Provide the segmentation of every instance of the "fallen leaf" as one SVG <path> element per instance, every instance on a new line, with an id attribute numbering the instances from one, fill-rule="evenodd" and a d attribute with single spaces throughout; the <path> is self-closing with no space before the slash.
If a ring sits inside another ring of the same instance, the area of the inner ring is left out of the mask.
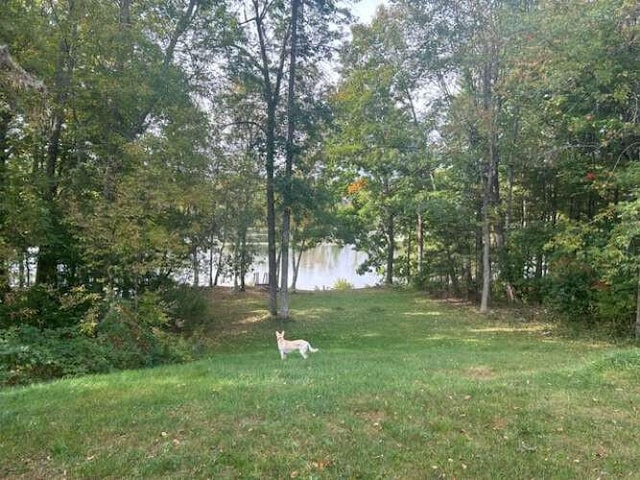
<path id="1" fill-rule="evenodd" d="M 321 471 L 325 470 L 326 467 L 330 465 L 330 461 L 324 460 L 319 460 L 312 462 L 312 464 L 316 469 Z"/>

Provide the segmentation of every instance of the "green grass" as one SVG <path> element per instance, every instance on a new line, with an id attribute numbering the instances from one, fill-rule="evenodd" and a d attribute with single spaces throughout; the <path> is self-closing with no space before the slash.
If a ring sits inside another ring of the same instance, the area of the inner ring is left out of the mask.
<path id="1" fill-rule="evenodd" d="M 558 336 L 548 324 L 521 321 L 509 312 L 480 317 L 472 308 L 433 301 L 413 292 L 369 290 L 299 294 L 292 297 L 293 320 L 284 324 L 264 319 L 265 299 L 254 295 L 214 298 L 216 318 L 197 330 L 204 344 L 217 350 L 210 358 L 190 364 L 72 379 L 0 391 L 0 478 L 49 478 L 285 479 L 585 479 L 640 478 L 640 348 Z M 305 361 L 296 354 L 281 362 L 276 349 L 274 330 L 284 327 L 288 338 L 304 337 L 321 350 Z"/>

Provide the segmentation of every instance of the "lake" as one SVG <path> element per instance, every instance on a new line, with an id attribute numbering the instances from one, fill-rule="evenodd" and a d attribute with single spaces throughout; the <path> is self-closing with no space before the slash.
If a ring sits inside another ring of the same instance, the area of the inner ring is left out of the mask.
<path id="1" fill-rule="evenodd" d="M 346 280 L 355 288 L 362 288 L 378 284 L 381 280 L 380 276 L 369 272 L 359 276 L 356 272 L 359 265 L 367 259 L 366 254 L 357 251 L 350 245 L 343 246 L 324 243 L 304 252 L 302 256 L 296 287 L 301 290 L 331 289 L 338 280 Z M 253 271 L 246 276 L 247 285 L 254 285 L 256 275 L 258 276 L 260 283 L 265 283 L 268 269 L 266 254 L 257 258 L 253 266 Z M 219 284 L 224 285 L 232 285 L 233 278 L 226 278 Z M 289 274 L 290 281 L 294 271 L 291 266 Z"/>

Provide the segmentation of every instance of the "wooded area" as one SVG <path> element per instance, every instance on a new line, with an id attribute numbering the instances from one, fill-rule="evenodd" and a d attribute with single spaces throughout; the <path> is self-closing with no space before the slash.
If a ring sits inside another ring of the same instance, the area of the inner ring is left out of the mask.
<path id="1" fill-rule="evenodd" d="M 62 331 L 74 338 L 91 339 L 108 330 L 152 332 L 180 318 L 179 281 L 186 271 L 196 285 L 215 285 L 220 274 L 228 272 L 242 289 L 256 249 L 252 234 L 266 231 L 269 258 L 270 314 L 288 317 L 289 258 L 322 241 L 351 243 L 369 256 L 362 268 L 378 270 L 386 284 L 409 284 L 433 293 L 473 298 L 485 313 L 496 300 L 542 305 L 585 325 L 606 325 L 616 334 L 640 336 L 640 5 L 632 0 L 571 1 L 397 0 L 380 9 L 370 25 L 354 24 L 347 5 L 333 0 L 198 0 L 28 1 L 6 0 L 0 18 L 0 318 L 7 358 L 18 354 L 9 346 L 28 329 Z"/>

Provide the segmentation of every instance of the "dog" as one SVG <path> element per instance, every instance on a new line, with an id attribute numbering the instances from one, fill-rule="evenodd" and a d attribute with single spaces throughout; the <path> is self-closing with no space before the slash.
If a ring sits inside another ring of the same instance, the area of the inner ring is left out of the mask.
<path id="1" fill-rule="evenodd" d="M 298 350 L 301 355 L 304 359 L 308 358 L 307 352 L 318 352 L 319 350 L 312 347 L 308 341 L 303 340 L 299 340 L 289 341 L 284 338 L 285 331 L 280 332 L 276 331 L 275 333 L 277 341 L 278 348 L 280 355 L 283 360 L 287 358 L 287 354 L 293 351 Z"/>

